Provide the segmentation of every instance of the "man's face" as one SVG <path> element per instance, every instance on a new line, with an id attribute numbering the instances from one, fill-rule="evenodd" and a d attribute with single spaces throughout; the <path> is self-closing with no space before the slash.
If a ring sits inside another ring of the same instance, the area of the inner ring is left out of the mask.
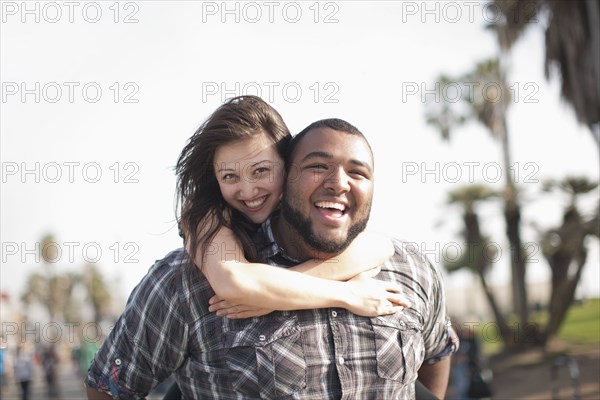
<path id="1" fill-rule="evenodd" d="M 318 252 L 335 254 L 345 249 L 359 233 L 363 231 L 368 221 L 372 201 L 373 185 L 373 159 L 369 146 L 362 137 L 326 128 L 317 128 L 309 132 L 303 137 L 295 150 L 286 183 L 282 205 L 283 218 L 308 245 Z"/>

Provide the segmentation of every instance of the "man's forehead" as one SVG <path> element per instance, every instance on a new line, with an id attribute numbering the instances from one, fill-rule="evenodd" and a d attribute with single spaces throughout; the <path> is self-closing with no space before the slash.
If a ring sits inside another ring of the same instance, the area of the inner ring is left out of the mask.
<path id="1" fill-rule="evenodd" d="M 342 156 L 349 159 L 357 159 L 372 166 L 373 164 L 373 156 L 370 147 L 365 138 L 360 135 L 348 133 L 349 132 L 335 130 L 327 127 L 321 127 L 310 130 L 305 135 L 298 144 L 293 156 L 295 162 L 301 162 L 303 158 L 311 154 L 324 154 L 326 153 L 337 156 Z"/>

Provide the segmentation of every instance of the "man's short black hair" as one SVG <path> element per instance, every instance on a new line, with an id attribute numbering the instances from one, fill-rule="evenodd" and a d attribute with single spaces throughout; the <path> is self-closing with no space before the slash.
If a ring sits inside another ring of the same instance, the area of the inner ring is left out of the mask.
<path id="1" fill-rule="evenodd" d="M 372 150 L 364 134 L 353 125 L 346 121 L 338 118 L 329 118 L 316 121 L 312 123 L 292 138 L 292 139 L 289 145 L 285 162 L 286 164 L 286 169 L 288 172 L 294 155 L 295 149 L 306 134 L 312 130 L 320 128 L 329 128 L 334 130 L 361 137 L 366 142 L 372 154 Z"/>

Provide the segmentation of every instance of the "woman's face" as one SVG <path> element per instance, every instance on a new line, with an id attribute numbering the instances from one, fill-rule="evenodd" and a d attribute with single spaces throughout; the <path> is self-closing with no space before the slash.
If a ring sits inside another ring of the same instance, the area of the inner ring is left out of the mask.
<path id="1" fill-rule="evenodd" d="M 223 197 L 229 205 L 243 213 L 254 223 L 263 223 L 279 204 L 283 190 L 284 178 L 284 162 L 277 152 L 275 145 L 262 133 L 249 139 L 244 139 L 221 146 L 215 153 L 215 173 Z"/>

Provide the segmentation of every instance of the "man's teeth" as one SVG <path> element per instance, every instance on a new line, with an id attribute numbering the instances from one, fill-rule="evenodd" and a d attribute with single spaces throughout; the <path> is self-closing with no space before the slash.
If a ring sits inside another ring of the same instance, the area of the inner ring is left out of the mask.
<path id="1" fill-rule="evenodd" d="M 321 208 L 332 208 L 344 212 L 346 208 L 345 205 L 338 203 L 332 202 L 320 201 L 315 203 L 315 206 Z"/>
<path id="2" fill-rule="evenodd" d="M 266 200 L 267 196 L 264 196 L 260 198 L 255 200 L 249 201 L 244 201 L 245 205 L 250 208 L 255 208 L 263 204 Z"/>

